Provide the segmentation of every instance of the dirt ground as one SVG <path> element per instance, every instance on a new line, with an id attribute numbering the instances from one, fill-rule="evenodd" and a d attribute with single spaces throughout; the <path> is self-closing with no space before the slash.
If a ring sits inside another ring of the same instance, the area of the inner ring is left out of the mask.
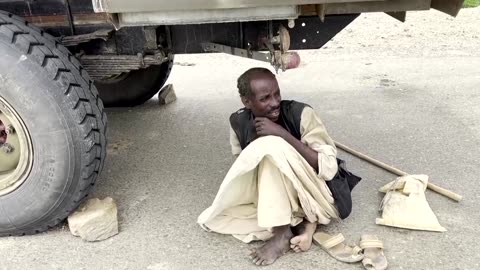
<path id="1" fill-rule="evenodd" d="M 333 138 L 408 172 L 429 174 L 432 182 L 464 195 L 464 200 L 458 204 L 427 190 L 427 198 L 439 221 L 448 231 L 444 233 L 423 232 L 377 226 L 375 221 L 382 196 L 376 190 L 396 177 L 339 151 L 339 156 L 347 161 L 350 169 L 364 178 L 353 192 L 354 208 L 350 218 L 319 228 L 331 233 L 342 232 L 350 243 L 358 241 L 362 233 L 376 233 L 384 242 L 391 269 L 480 269 L 478 247 L 480 225 L 478 180 L 480 157 L 480 8 L 463 9 L 455 19 L 436 11 L 407 13 L 407 23 L 401 23 L 384 14 L 363 14 L 322 49 L 301 52 L 302 63 L 299 68 L 278 74 L 278 78 L 284 99 L 296 99 L 310 104 L 320 115 Z M 119 206 L 120 234 L 103 242 L 87 243 L 70 235 L 66 225 L 38 235 L 0 238 L 0 269 L 143 269 L 152 270 L 175 269 L 257 269 L 247 259 L 248 246 L 231 237 L 204 232 L 196 225 L 196 217 L 211 203 L 222 180 L 232 162 L 228 142 L 228 116 L 241 106 L 236 90 L 236 78 L 249 67 L 268 65 L 254 61 L 220 54 L 204 55 L 179 55 L 169 82 L 174 84 L 178 98 L 175 103 L 159 107 L 156 98 L 137 108 L 108 109 L 110 149 L 105 168 L 93 197 L 112 196 Z M 304 254 L 289 253 L 267 269 L 363 269 L 360 264 L 348 265 L 337 262 L 316 246 Z"/>

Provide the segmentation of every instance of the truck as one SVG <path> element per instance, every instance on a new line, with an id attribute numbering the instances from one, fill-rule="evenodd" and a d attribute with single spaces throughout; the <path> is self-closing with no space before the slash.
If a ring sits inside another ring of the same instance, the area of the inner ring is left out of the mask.
<path id="1" fill-rule="evenodd" d="M 285 70 L 298 66 L 300 60 L 295 50 L 320 48 L 363 12 L 384 12 L 398 20 L 405 21 L 407 11 L 436 9 L 453 16 L 457 15 L 463 4 L 462 0 L 191 0 L 0 0 L 0 236 L 33 234 L 45 231 L 64 221 L 88 196 L 101 172 L 106 158 L 107 130 L 107 119 L 104 107 L 139 105 L 153 97 L 165 83 L 171 71 L 175 54 L 214 52 L 221 52 L 271 63 L 274 68 Z"/>

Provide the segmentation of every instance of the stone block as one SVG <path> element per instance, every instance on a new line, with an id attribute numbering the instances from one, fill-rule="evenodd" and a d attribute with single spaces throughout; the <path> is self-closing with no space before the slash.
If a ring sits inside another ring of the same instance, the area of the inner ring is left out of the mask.
<path id="1" fill-rule="evenodd" d="M 113 199 L 108 197 L 103 200 L 95 198 L 89 200 L 79 207 L 79 209 L 68 217 L 68 222 L 70 230 L 73 235 L 81 237 L 84 241 L 101 241 L 118 234 L 118 226 L 117 207 Z"/>
<path id="2" fill-rule="evenodd" d="M 165 105 L 174 102 L 177 98 L 175 93 L 174 88 L 172 84 L 168 84 L 162 88 L 158 96 L 159 101 L 160 105 Z"/>

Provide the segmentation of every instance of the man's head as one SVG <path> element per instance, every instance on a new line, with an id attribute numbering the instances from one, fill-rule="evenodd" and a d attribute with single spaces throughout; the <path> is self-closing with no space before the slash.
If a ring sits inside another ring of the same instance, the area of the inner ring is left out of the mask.
<path id="1" fill-rule="evenodd" d="M 255 117 L 266 117 L 275 122 L 278 120 L 280 113 L 280 106 L 281 98 L 279 86 L 274 74 L 266 68 L 253 68 L 248 70 L 239 77 L 237 81 L 237 85 L 242 102 L 246 108 L 251 110 Z"/>

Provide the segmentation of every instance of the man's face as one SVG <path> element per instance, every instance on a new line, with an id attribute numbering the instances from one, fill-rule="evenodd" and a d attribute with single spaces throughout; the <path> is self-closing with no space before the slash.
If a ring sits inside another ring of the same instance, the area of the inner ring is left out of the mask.
<path id="1" fill-rule="evenodd" d="M 274 76 L 267 74 L 259 74 L 254 76 L 251 80 L 250 84 L 252 91 L 252 96 L 248 97 L 242 97 L 242 101 L 246 108 L 251 110 L 255 117 L 265 117 L 269 119 L 274 122 L 278 120 L 280 113 L 280 106 L 281 98 L 279 86 L 277 81 Z"/>

